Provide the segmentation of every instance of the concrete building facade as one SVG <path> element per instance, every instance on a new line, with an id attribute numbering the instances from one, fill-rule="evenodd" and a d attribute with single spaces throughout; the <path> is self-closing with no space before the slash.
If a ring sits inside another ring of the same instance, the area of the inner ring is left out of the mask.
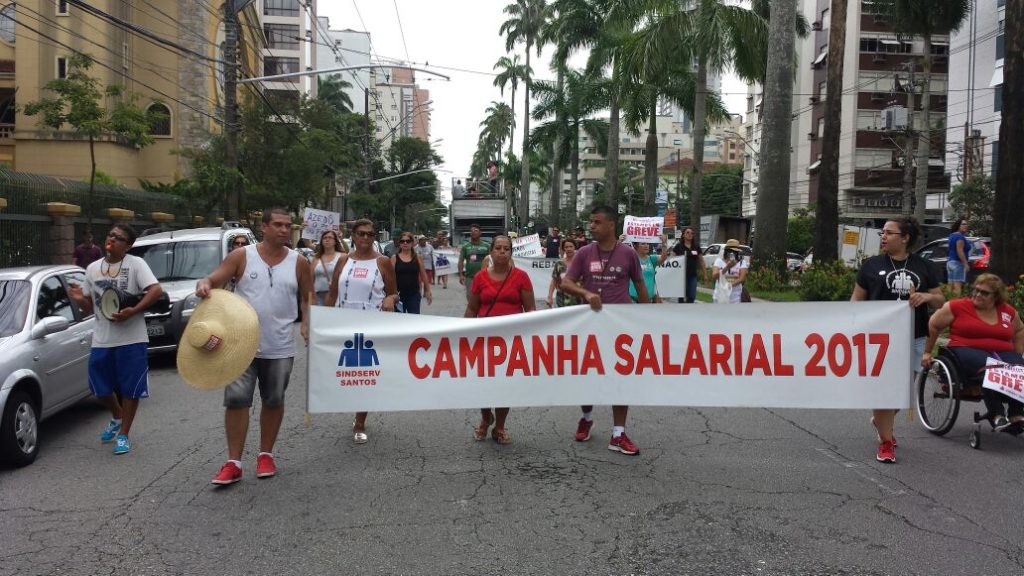
<path id="1" fill-rule="evenodd" d="M 370 56 L 370 33 L 348 29 L 340 30 L 331 29 L 329 20 L 325 17 L 318 17 L 318 41 L 314 45 L 316 49 L 316 69 L 325 69 L 348 66 L 369 65 L 371 61 Z M 371 74 L 369 69 L 338 72 L 343 81 L 349 84 L 344 90 L 352 101 L 354 113 L 364 114 L 366 110 L 365 101 L 365 90 L 371 86 Z"/>
<path id="2" fill-rule="evenodd" d="M 375 123 L 376 135 L 384 154 L 396 138 L 411 137 L 429 142 L 431 111 L 429 90 L 421 89 L 417 84 L 414 71 L 408 68 L 398 68 L 376 69 L 371 72 L 371 81 L 373 93 L 370 98 L 371 116 Z"/>

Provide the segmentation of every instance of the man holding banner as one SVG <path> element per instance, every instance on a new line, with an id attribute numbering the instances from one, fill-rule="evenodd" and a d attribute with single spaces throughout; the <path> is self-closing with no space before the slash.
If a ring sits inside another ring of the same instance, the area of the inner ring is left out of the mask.
<path id="1" fill-rule="evenodd" d="M 617 241 L 616 230 L 617 215 L 614 209 L 608 206 L 597 206 L 591 211 L 590 228 L 593 242 L 579 249 L 562 281 L 561 288 L 563 292 L 576 296 L 590 305 L 594 312 L 599 312 L 604 304 L 628 304 L 632 302 L 629 291 L 631 281 L 636 285 L 639 303 L 649 303 L 650 299 L 643 278 L 640 262 L 636 252 Z M 625 426 L 628 414 L 628 405 L 612 406 L 614 425 L 608 449 L 630 455 L 639 454 L 639 447 L 625 435 Z M 589 440 L 593 423 L 592 406 L 581 406 L 583 415 L 578 424 L 575 440 L 581 442 Z"/>

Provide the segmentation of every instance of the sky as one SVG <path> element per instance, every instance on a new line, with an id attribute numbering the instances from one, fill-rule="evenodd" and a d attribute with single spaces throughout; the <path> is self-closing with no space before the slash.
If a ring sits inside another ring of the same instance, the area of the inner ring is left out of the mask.
<path id="1" fill-rule="evenodd" d="M 421 88 L 429 89 L 432 101 L 431 140 L 443 139 L 434 146 L 444 161 L 438 173 L 445 195 L 449 195 L 452 178 L 465 179 L 477 141 L 485 111 L 492 101 L 510 102 L 510 89 L 506 88 L 504 96 L 493 84 L 493 67 L 500 57 L 506 55 L 505 40 L 498 32 L 506 17 L 502 11 L 508 0 L 317 0 L 318 16 L 329 18 L 331 29 L 365 30 L 371 33 L 372 50 L 376 57 L 412 62 L 450 77 L 449 81 L 419 73 L 415 76 Z M 723 98 L 731 113 L 745 112 L 745 85 L 733 76 L 723 78 Z M 553 80 L 554 76 L 548 67 L 552 51 L 549 47 L 538 60 L 533 52 L 531 65 L 538 79 Z M 522 86 L 516 95 L 517 130 L 515 136 L 516 150 L 521 150 L 522 92 Z M 577 55 L 570 63 L 581 67 L 585 61 L 585 55 Z M 524 59 L 522 45 L 513 48 Z"/>

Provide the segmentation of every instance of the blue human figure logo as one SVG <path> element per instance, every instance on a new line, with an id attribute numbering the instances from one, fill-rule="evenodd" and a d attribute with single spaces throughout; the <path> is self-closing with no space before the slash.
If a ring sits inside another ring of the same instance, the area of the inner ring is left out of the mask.
<path id="1" fill-rule="evenodd" d="M 356 333 L 353 340 L 348 340 L 344 343 L 344 347 L 340 355 L 338 366 L 357 367 L 363 367 L 379 365 L 379 359 L 376 350 L 373 349 L 373 341 L 364 339 L 364 333 Z"/>

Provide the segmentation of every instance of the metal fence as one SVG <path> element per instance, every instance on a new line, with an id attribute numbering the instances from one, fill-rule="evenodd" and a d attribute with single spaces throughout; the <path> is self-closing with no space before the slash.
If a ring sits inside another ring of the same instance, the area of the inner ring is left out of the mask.
<path id="1" fill-rule="evenodd" d="M 131 211 L 136 215 L 128 222 L 139 230 L 156 226 L 152 218 L 152 212 L 161 212 L 175 215 L 175 220 L 158 226 L 177 229 L 189 226 L 186 202 L 176 196 L 100 184 L 96 185 L 93 194 L 89 194 L 89 182 L 0 170 L 0 198 L 6 198 L 8 205 L 0 214 L 0 267 L 22 266 L 49 263 L 52 258 L 49 236 L 51 223 L 46 204 L 52 202 L 60 202 L 78 205 L 82 208 L 81 214 L 73 218 L 76 244 L 84 237 L 91 212 L 93 233 L 99 238 L 111 223 L 106 209 L 119 208 Z"/>

